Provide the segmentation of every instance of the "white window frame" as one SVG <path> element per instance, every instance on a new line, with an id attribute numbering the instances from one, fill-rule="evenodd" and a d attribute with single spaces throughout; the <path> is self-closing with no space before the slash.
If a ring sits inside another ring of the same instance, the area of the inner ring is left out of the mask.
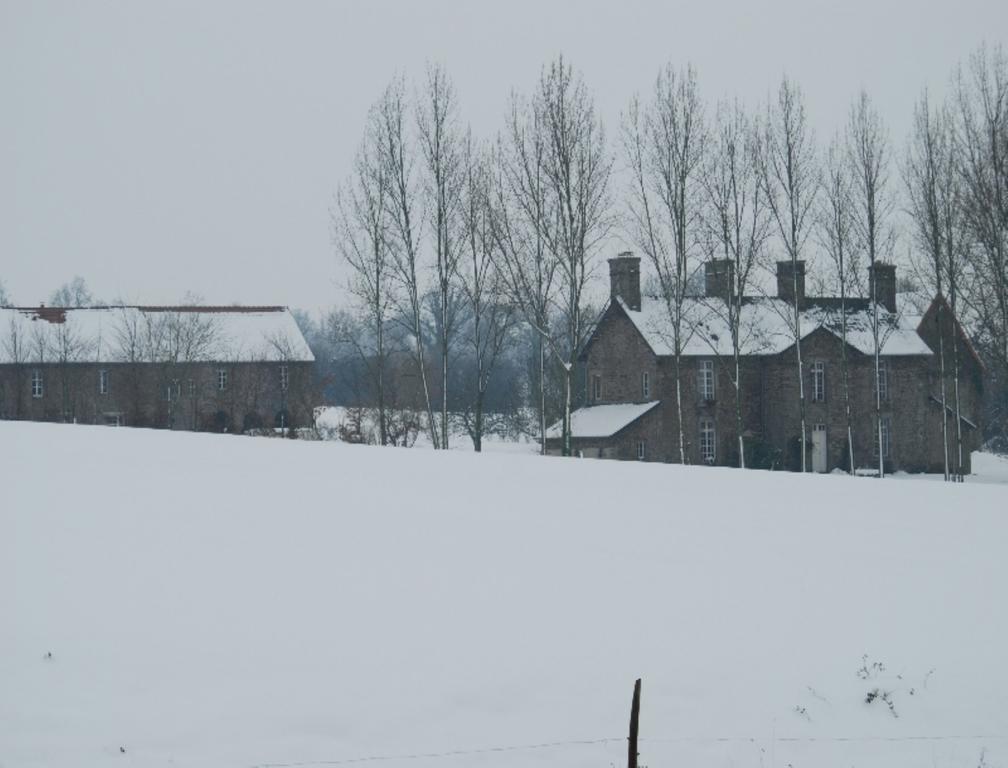
<path id="1" fill-rule="evenodd" d="M 642 397 L 646 399 L 650 398 L 650 387 L 649 372 L 645 371 L 642 374 L 641 382 L 642 386 Z"/>
<path id="2" fill-rule="evenodd" d="M 826 366 L 824 361 L 814 361 L 811 366 L 812 370 L 812 398 L 813 402 L 826 402 Z"/>
<path id="3" fill-rule="evenodd" d="M 708 464 L 714 464 L 716 460 L 716 427 L 714 419 L 700 419 L 700 438 L 699 442 L 700 456 L 702 462 Z"/>
<path id="4" fill-rule="evenodd" d="M 39 368 L 33 368 L 31 376 L 31 391 L 33 399 L 41 399 L 44 395 L 44 378 L 43 371 Z"/>
<path id="5" fill-rule="evenodd" d="M 593 401 L 597 402 L 602 399 L 602 378 L 600 374 L 592 374 L 592 389 Z"/>
<path id="6" fill-rule="evenodd" d="M 880 401 L 885 402 L 889 401 L 888 372 L 887 364 L 885 360 L 879 359 L 876 382 L 876 388 Z"/>
<path id="7" fill-rule="evenodd" d="M 228 370 L 220 367 L 217 371 L 217 387 L 218 391 L 226 391 L 228 384 Z"/>
<path id="8" fill-rule="evenodd" d="M 99 395 L 107 395 L 109 391 L 109 374 L 108 370 L 103 368 L 99 370 Z"/>
<path id="9" fill-rule="evenodd" d="M 701 401 L 714 401 L 715 397 L 715 384 L 714 361 L 710 359 L 704 359 L 699 361 L 698 368 L 698 385 Z"/>
<path id="10" fill-rule="evenodd" d="M 884 460 L 890 458 L 891 453 L 892 435 L 892 428 L 891 417 L 887 415 L 880 416 L 879 435 L 881 442 L 881 456 Z"/>
<path id="11" fill-rule="evenodd" d="M 280 367 L 280 386 L 281 390 L 286 392 L 289 387 L 289 370 L 287 364 L 282 364 Z"/>
<path id="12" fill-rule="evenodd" d="M 194 397 L 196 392 L 196 383 L 194 379 L 190 378 L 188 381 L 188 393 L 189 397 Z"/>
<path id="13" fill-rule="evenodd" d="M 646 446 L 644 440 L 638 440 L 637 443 L 637 459 L 642 461 L 645 459 L 646 451 Z"/>

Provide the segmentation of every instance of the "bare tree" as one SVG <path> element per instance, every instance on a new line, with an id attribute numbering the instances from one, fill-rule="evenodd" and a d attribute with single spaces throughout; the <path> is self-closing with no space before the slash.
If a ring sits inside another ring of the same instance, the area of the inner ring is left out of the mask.
<path id="1" fill-rule="evenodd" d="M 546 135 L 545 176 L 555 215 L 546 220 L 545 234 L 547 247 L 557 264 L 559 311 L 564 328 L 563 343 L 551 345 L 564 372 L 564 408 L 562 422 L 563 454 L 571 456 L 571 419 L 575 362 L 592 325 L 585 320 L 585 295 L 598 247 L 613 227 L 609 183 L 613 162 L 608 150 L 603 125 L 595 110 L 594 101 L 580 75 L 575 76 L 570 65 L 560 57 L 543 71 L 534 102 Z"/>
<path id="2" fill-rule="evenodd" d="M 2 280 L 0 280 L 0 307 L 4 307 L 11 306 L 12 303 L 7 293 L 6 288 Z"/>
<path id="3" fill-rule="evenodd" d="M 145 360 L 149 359 L 145 345 L 148 338 L 146 321 L 143 315 L 136 307 L 120 306 L 117 311 L 115 323 L 113 330 L 114 344 L 113 359 L 123 364 L 122 372 L 125 376 L 125 388 L 130 406 L 129 424 L 140 425 L 145 422 L 143 407 L 145 380 Z"/>
<path id="4" fill-rule="evenodd" d="M 846 148 L 852 183 L 852 197 L 855 229 L 868 257 L 869 267 L 873 274 L 876 265 L 890 255 L 894 246 L 895 234 L 891 221 L 894 208 L 894 199 L 888 188 L 889 172 L 889 148 L 887 134 L 880 115 L 865 91 L 861 91 L 851 108 L 846 133 Z M 875 420 L 879 476 L 884 477 L 884 459 L 882 447 L 881 389 L 878 385 L 883 330 L 880 326 L 879 301 L 877 294 L 877 280 L 871 280 L 870 308 L 875 380 Z"/>
<path id="5" fill-rule="evenodd" d="M 537 358 L 536 407 L 541 454 L 546 452 L 546 359 L 550 336 L 550 311 L 556 291 L 557 262 L 547 247 L 546 229 L 554 214 L 555 203 L 549 192 L 546 173 L 548 143 L 543 124 L 543 115 L 530 103 L 513 94 L 504 135 L 499 138 L 494 156 L 494 175 L 491 195 L 493 234 L 496 246 L 497 272 L 508 301 L 516 308 L 535 333 Z"/>
<path id="6" fill-rule="evenodd" d="M 926 91 L 915 106 L 913 127 L 903 171 L 915 239 L 920 249 L 925 255 L 925 265 L 919 272 L 938 299 L 935 319 L 937 330 L 940 396 L 942 411 L 942 429 L 944 476 L 946 482 L 953 478 L 950 469 L 950 439 L 948 426 L 947 377 L 945 342 L 945 290 L 950 263 L 946 251 L 946 223 L 948 185 L 956 183 L 955 171 L 950 162 L 951 137 L 947 120 L 942 110 L 932 108 Z"/>
<path id="7" fill-rule="evenodd" d="M 801 471 L 807 471 L 807 437 L 806 404 L 801 345 L 802 338 L 797 263 L 802 260 L 812 224 L 810 214 L 813 209 L 818 185 L 818 176 L 813 134 L 807 123 L 803 95 L 797 84 L 785 77 L 779 87 L 776 102 L 769 103 L 764 130 L 763 149 L 760 166 L 760 176 L 780 241 L 792 267 L 793 293 L 791 324 L 795 344 L 796 370 L 799 398 Z"/>
<path id="8" fill-rule="evenodd" d="M 50 339 L 50 349 L 55 359 L 60 382 L 61 398 L 61 415 L 64 422 L 77 422 L 77 401 L 81 372 L 78 363 L 84 360 L 92 350 L 91 342 L 78 328 L 71 315 L 67 313 L 66 319 L 52 325 Z"/>
<path id="9" fill-rule="evenodd" d="M 484 402 L 489 382 L 512 325 L 512 308 L 504 299 L 504 292 L 494 256 L 495 245 L 491 201 L 491 172 L 489 155 L 475 144 L 470 131 L 466 141 L 465 164 L 466 173 L 463 194 L 463 213 L 465 240 L 465 252 L 461 259 L 460 270 L 461 286 L 468 311 L 466 339 L 475 360 L 474 396 L 471 408 L 472 418 L 466 420 L 475 451 L 481 451 L 484 431 Z"/>
<path id="10" fill-rule="evenodd" d="M 165 395 L 168 427 L 173 429 L 179 417 L 184 391 L 190 407 L 190 428 L 196 428 L 199 392 L 198 383 L 190 375 L 194 364 L 215 359 L 225 361 L 234 357 L 239 351 L 226 347 L 213 314 L 193 309 L 161 312 L 147 312 L 149 333 L 146 340 L 152 345 L 147 354 L 156 365 L 159 380 L 157 390 Z M 195 308 L 199 306 L 201 298 L 187 293 L 182 305 Z M 183 379 L 187 383 L 183 391 Z"/>
<path id="11" fill-rule="evenodd" d="M 962 295 L 977 323 L 980 339 L 991 358 L 1001 369 L 1000 379 L 1008 372 L 1008 57 L 1000 45 L 990 48 L 983 44 L 969 59 L 966 70 L 959 69 L 954 80 L 956 156 L 961 185 L 962 209 L 968 234 L 969 271 L 972 277 Z"/>
<path id="12" fill-rule="evenodd" d="M 389 242 L 392 270 L 401 290 L 397 292 L 397 315 L 405 319 L 405 327 L 413 340 L 414 359 L 422 387 L 429 431 L 435 448 L 440 447 L 427 377 L 423 317 L 423 289 L 421 282 L 422 263 L 419 250 L 423 216 L 417 209 L 419 205 L 414 170 L 415 161 L 412 143 L 407 132 L 408 109 L 402 79 L 397 79 L 388 86 L 377 107 L 383 173 L 388 183 L 390 208 Z"/>
<path id="13" fill-rule="evenodd" d="M 68 308 L 77 308 L 94 306 L 100 303 L 93 295 L 82 277 L 76 276 L 69 282 L 64 284 L 50 295 L 50 306 Z"/>
<path id="14" fill-rule="evenodd" d="M 299 359 L 298 346 L 288 333 L 276 332 L 265 336 L 266 347 L 261 355 L 262 360 L 271 365 L 263 366 L 263 371 L 268 371 L 272 366 L 275 378 L 272 386 L 267 382 L 265 389 L 269 391 L 273 386 L 279 392 L 280 408 L 275 425 L 279 427 L 281 436 L 291 436 L 291 407 L 295 405 L 295 410 L 306 414 L 311 412 L 315 402 L 305 397 L 316 394 L 308 382 L 295 380 L 296 373 L 292 364 Z"/>
<path id="15" fill-rule="evenodd" d="M 501 179 L 495 228 L 508 294 L 515 301 L 525 321 L 537 332 L 563 371 L 564 399 L 562 422 L 563 455 L 571 455 L 571 418 L 575 361 L 591 327 L 585 318 L 586 292 L 598 246 L 613 228 L 609 191 L 612 159 L 608 152 L 604 129 L 584 81 L 561 56 L 544 68 L 524 118 L 512 116 L 512 135 L 504 143 L 501 161 Z M 551 333 L 549 306 L 539 315 L 538 299 L 548 294 L 563 330 L 558 334 Z M 539 261 L 538 246 L 548 263 Z M 527 131 L 535 131 L 536 137 L 527 137 Z"/>
<path id="16" fill-rule="evenodd" d="M 753 270 L 759 261 L 770 231 L 769 211 L 765 194 L 759 179 L 760 136 L 758 128 L 739 103 L 735 102 L 719 104 L 703 175 L 703 182 L 706 195 L 705 218 L 706 227 L 715 244 L 714 252 L 732 266 L 723 302 L 712 301 L 713 310 L 728 324 L 731 336 L 732 354 L 731 380 L 735 391 L 735 417 L 740 467 L 745 468 L 744 431 L 742 413 L 742 349 L 748 329 L 742 325 L 743 303 Z"/>
<path id="17" fill-rule="evenodd" d="M 380 113 L 372 109 L 365 138 L 355 160 L 353 176 L 338 190 L 335 207 L 331 214 L 331 228 L 334 245 L 352 270 L 349 287 L 365 316 L 369 333 L 356 348 L 373 382 L 377 404 L 380 445 L 386 445 L 388 441 L 386 406 L 386 372 L 388 357 L 386 334 L 393 293 L 389 247 L 390 207 L 391 203 L 387 164 L 382 162 Z"/>
<path id="18" fill-rule="evenodd" d="M 11 365 L 14 390 L 14 418 L 21 418 L 23 405 L 23 395 L 25 387 L 25 366 L 30 359 L 31 347 L 31 339 L 26 325 L 27 321 L 21 313 L 11 313 L 7 331 L 3 341 L 6 362 Z"/>
<path id="19" fill-rule="evenodd" d="M 964 467 L 960 381 L 961 375 L 959 301 L 962 287 L 970 282 L 972 267 L 969 257 L 969 237 L 964 208 L 962 180 L 956 169 L 959 163 L 956 144 L 953 139 L 949 144 L 942 175 L 944 181 L 939 190 L 939 205 L 943 224 L 945 265 L 949 296 L 952 333 L 953 371 L 952 375 L 956 447 L 954 469 L 954 479 L 958 482 L 964 482 L 963 466 Z M 946 111 L 946 122 L 951 125 L 951 119 Z"/>
<path id="20" fill-rule="evenodd" d="M 462 228 L 461 194 L 465 178 L 463 138 L 459 126 L 457 99 L 453 85 L 442 66 L 428 65 L 426 87 L 418 106 L 417 119 L 419 142 L 424 163 L 424 191 L 434 247 L 437 303 L 436 327 L 441 359 L 441 448 L 449 448 L 448 402 L 449 392 L 449 353 L 455 328 L 452 307 L 463 235 Z"/>
<path id="21" fill-rule="evenodd" d="M 848 448 L 848 471 L 853 477 L 856 469 L 854 447 L 847 334 L 848 328 L 848 297 L 857 283 L 857 260 L 858 248 L 853 218 L 852 185 L 842 137 L 837 137 L 829 147 L 823 164 L 822 191 L 817 212 L 817 229 L 819 241 L 832 263 L 833 273 L 840 296 L 841 373 Z"/>
<path id="22" fill-rule="evenodd" d="M 685 315 L 688 288 L 698 247 L 704 200 L 703 167 L 707 131 L 703 105 L 698 94 L 695 71 L 690 67 L 677 73 L 670 63 L 659 72 L 650 102 L 643 108 L 637 98 L 632 101 L 624 121 L 624 148 L 633 178 L 629 205 L 632 237 L 649 261 L 656 277 L 658 289 L 668 316 L 673 355 L 679 458 L 681 464 L 687 461 L 682 398 L 682 353 L 690 331 Z"/>

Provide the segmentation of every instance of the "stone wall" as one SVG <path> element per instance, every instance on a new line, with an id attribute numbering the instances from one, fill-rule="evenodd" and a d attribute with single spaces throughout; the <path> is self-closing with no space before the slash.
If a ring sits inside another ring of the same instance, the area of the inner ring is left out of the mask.
<path id="1" fill-rule="evenodd" d="M 125 363 L 96 364 L 86 363 L 0 364 L 0 418 L 97 424 L 115 424 L 164 428 L 232 431 L 277 425 L 280 414 L 287 426 L 310 425 L 315 399 L 312 363 L 287 362 L 287 390 L 281 388 L 280 362 L 179 364 Z M 42 373 L 43 397 L 32 396 L 32 374 L 36 369 Z M 100 392 L 100 370 L 107 371 L 107 392 Z M 227 370 L 227 386 L 219 389 L 218 370 Z"/>

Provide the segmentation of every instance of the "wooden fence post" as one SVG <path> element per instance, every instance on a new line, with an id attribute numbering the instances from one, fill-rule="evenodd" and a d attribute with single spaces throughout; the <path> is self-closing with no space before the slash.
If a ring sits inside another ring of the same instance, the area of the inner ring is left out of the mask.
<path id="1" fill-rule="evenodd" d="M 638 768 L 638 727 L 640 703 L 641 679 L 638 678 L 635 682 L 632 701 L 629 732 L 628 761 L 628 768 Z"/>

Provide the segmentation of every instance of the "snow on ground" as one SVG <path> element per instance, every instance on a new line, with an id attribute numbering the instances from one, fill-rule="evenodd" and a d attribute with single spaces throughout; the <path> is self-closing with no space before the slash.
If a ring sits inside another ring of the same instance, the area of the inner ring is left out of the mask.
<path id="1" fill-rule="evenodd" d="M 965 482 L 970 483 L 995 484 L 1008 484 L 1008 457 L 1000 456 L 992 453 L 976 451 L 971 454 L 972 469 L 973 473 L 965 477 Z M 918 474 L 896 473 L 896 477 L 903 479 L 921 479 L 943 481 L 943 474 Z"/>
<path id="2" fill-rule="evenodd" d="M 633 679 L 642 676 L 641 764 L 778 768 L 1008 765 L 1008 557 L 1008 494 L 1003 486 L 918 483 L 523 456 L 493 456 L 152 431 L 2 422 L 0 432 L 0 766 L 195 766 L 318 765 L 378 756 L 443 755 L 382 761 L 388 767 L 621 766 Z"/>
<path id="3" fill-rule="evenodd" d="M 1008 483 L 1008 457 L 982 452 L 975 452 L 971 454 L 973 474 L 966 478 L 967 482 Z"/>

